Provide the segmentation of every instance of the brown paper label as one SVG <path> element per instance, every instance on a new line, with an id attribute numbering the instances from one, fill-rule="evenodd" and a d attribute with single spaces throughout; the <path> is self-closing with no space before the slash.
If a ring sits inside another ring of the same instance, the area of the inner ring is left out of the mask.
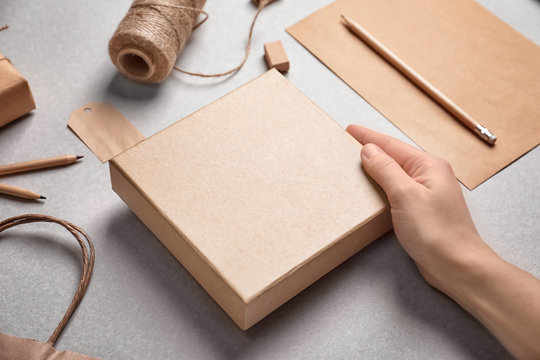
<path id="1" fill-rule="evenodd" d="M 68 122 L 68 126 L 88 147 L 102 162 L 106 162 L 115 156 L 133 146 L 146 138 L 116 109 L 110 105 L 96 102 L 92 102 L 73 111 Z"/>

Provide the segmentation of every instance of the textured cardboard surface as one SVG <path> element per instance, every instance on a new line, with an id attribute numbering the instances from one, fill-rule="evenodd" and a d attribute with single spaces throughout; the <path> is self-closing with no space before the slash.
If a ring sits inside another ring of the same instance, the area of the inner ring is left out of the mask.
<path id="1" fill-rule="evenodd" d="M 34 100 L 27 81 L 20 75 L 12 64 L 4 55 L 0 53 L 0 67 L 0 127 L 5 125 L 10 122 L 29 112 L 35 108 Z"/>
<path id="2" fill-rule="evenodd" d="M 444 0 L 402 0 L 396 1 L 338 0 L 287 29 L 287 31 L 356 91 L 426 151 L 447 159 L 452 165 L 460 181 L 471 190 L 540 143 L 540 103 L 537 98 L 540 93 L 540 48 L 473 0 L 448 1 Z M 353 19 L 412 68 L 479 122 L 491 130 L 499 138 L 493 148 L 485 144 L 343 26 L 340 20 L 341 13 Z"/>
<path id="3" fill-rule="evenodd" d="M 348 134 L 275 70 L 271 70 L 262 76 L 112 159 L 111 174 L 114 189 L 229 314 L 241 328 L 246 329 L 363 247 L 390 229 L 389 208 L 382 195 L 361 170 L 360 157 L 360 144 Z"/>

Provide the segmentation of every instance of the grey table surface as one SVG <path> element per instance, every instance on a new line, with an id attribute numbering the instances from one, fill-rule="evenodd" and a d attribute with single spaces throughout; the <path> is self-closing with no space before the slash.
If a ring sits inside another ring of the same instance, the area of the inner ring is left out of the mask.
<path id="1" fill-rule="evenodd" d="M 110 103 L 117 107 L 146 137 L 153 134 L 266 71 L 262 43 L 282 39 L 292 64 L 287 78 L 341 125 L 360 123 L 409 142 L 411 141 L 285 32 L 285 28 L 327 4 L 330 0 L 278 1 L 264 10 L 256 27 L 251 56 L 240 73 L 223 80 L 205 80 L 174 74 L 161 85 L 140 85 L 127 80 L 117 73 L 107 54 L 108 41 L 131 1 L 4 0 L 0 1 L 0 24 L 8 23 L 11 28 L 0 33 L 0 51 L 10 58 L 21 74 L 29 80 L 38 108 L 30 115 L 0 129 L 0 164 L 68 153 L 85 155 L 84 161 L 71 167 L 5 177 L 1 181 L 43 193 L 48 199 L 40 203 L 0 197 L 0 219 L 27 213 L 43 213 L 66 219 L 84 228 L 95 241 L 97 254 L 95 272 L 86 297 L 57 344 L 58 349 L 67 349 L 106 359 L 346 359 L 350 358 L 449 359 L 502 359 L 510 357 L 492 335 L 450 299 L 428 287 L 392 233 L 383 236 L 246 332 L 240 330 L 110 188 L 108 166 L 101 163 L 66 126 L 71 111 L 92 100 Z M 0 235 L 0 331 L 22 337 L 46 340 L 66 310 L 80 277 L 80 251 L 71 237 L 53 225 L 25 225 Z M 540 149 L 535 148 L 473 191 L 463 189 L 478 229 L 490 246 L 507 260 L 540 277 L 540 184 Z M 241 57 L 254 8 L 248 0 L 212 1 L 205 5 L 211 20 L 193 34 L 178 63 L 186 69 L 220 71 L 234 65 Z M 536 43 L 540 44 L 540 2 L 536 0 L 483 0 L 479 2 Z"/>

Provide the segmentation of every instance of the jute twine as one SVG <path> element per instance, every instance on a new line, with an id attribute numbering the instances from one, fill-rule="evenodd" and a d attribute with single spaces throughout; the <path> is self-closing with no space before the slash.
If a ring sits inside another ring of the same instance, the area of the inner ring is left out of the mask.
<path id="1" fill-rule="evenodd" d="M 0 27 L 0 31 L 6 30 L 9 26 L 7 25 L 8 24 L 4 25 Z M 1 58 L 0 56 L 0 61 L 7 60 L 8 60 L 7 58 L 2 56 Z"/>
<path id="2" fill-rule="evenodd" d="M 249 55 L 253 30 L 259 14 L 269 1 L 265 0 L 260 1 L 257 10 L 250 27 L 244 57 L 238 65 L 231 69 L 220 73 L 208 74 L 183 70 L 174 65 L 192 31 L 208 19 L 208 14 L 202 10 L 206 0 L 134 0 L 126 15 L 119 25 L 109 43 L 109 54 L 113 62 L 120 72 L 129 78 L 141 82 L 156 83 L 165 80 L 173 69 L 185 74 L 201 77 L 219 77 L 231 74 L 239 70 L 245 63 Z M 199 14 L 204 14 L 205 18 L 195 25 L 195 20 Z"/>
<path id="3" fill-rule="evenodd" d="M 94 246 L 89 236 L 79 227 L 69 222 L 45 215 L 35 214 L 27 214 L 10 218 L 0 222 L 0 233 L 12 227 L 24 224 L 39 222 L 55 223 L 63 227 L 71 233 L 76 239 L 81 247 L 83 258 L 83 269 L 81 279 L 79 283 L 78 288 L 70 305 L 67 311 L 50 337 L 47 342 L 54 346 L 59 336 L 67 324 L 83 298 L 90 281 L 95 261 L 95 253 Z"/>

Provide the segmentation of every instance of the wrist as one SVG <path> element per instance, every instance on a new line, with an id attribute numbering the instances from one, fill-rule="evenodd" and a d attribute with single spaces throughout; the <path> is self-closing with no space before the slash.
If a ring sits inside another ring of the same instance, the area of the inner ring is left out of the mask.
<path id="1" fill-rule="evenodd" d="M 446 294 L 455 300 L 466 297 L 470 290 L 475 288 L 484 281 L 493 269 L 494 262 L 503 261 L 480 237 L 476 232 L 450 241 L 455 246 L 438 249 L 432 253 L 433 265 L 429 274 L 424 274 L 427 280 L 433 287 Z"/>
<path id="2" fill-rule="evenodd" d="M 504 260 L 484 244 L 484 247 L 478 247 L 466 252 L 459 260 L 455 261 L 449 275 L 442 280 L 437 288 L 445 293 L 478 320 L 517 358 L 538 358 L 540 351 L 538 340 L 540 333 L 540 283 L 536 278 Z"/>
<path id="3" fill-rule="evenodd" d="M 503 265 L 506 262 L 501 258 L 478 237 L 481 243 L 471 247 L 466 251 L 460 250 L 455 257 L 450 258 L 445 265 L 446 269 L 440 273 L 438 284 L 438 289 L 446 294 L 467 309 L 469 303 L 474 301 L 475 294 L 481 291 L 490 281 L 494 274 L 494 270 Z"/>

